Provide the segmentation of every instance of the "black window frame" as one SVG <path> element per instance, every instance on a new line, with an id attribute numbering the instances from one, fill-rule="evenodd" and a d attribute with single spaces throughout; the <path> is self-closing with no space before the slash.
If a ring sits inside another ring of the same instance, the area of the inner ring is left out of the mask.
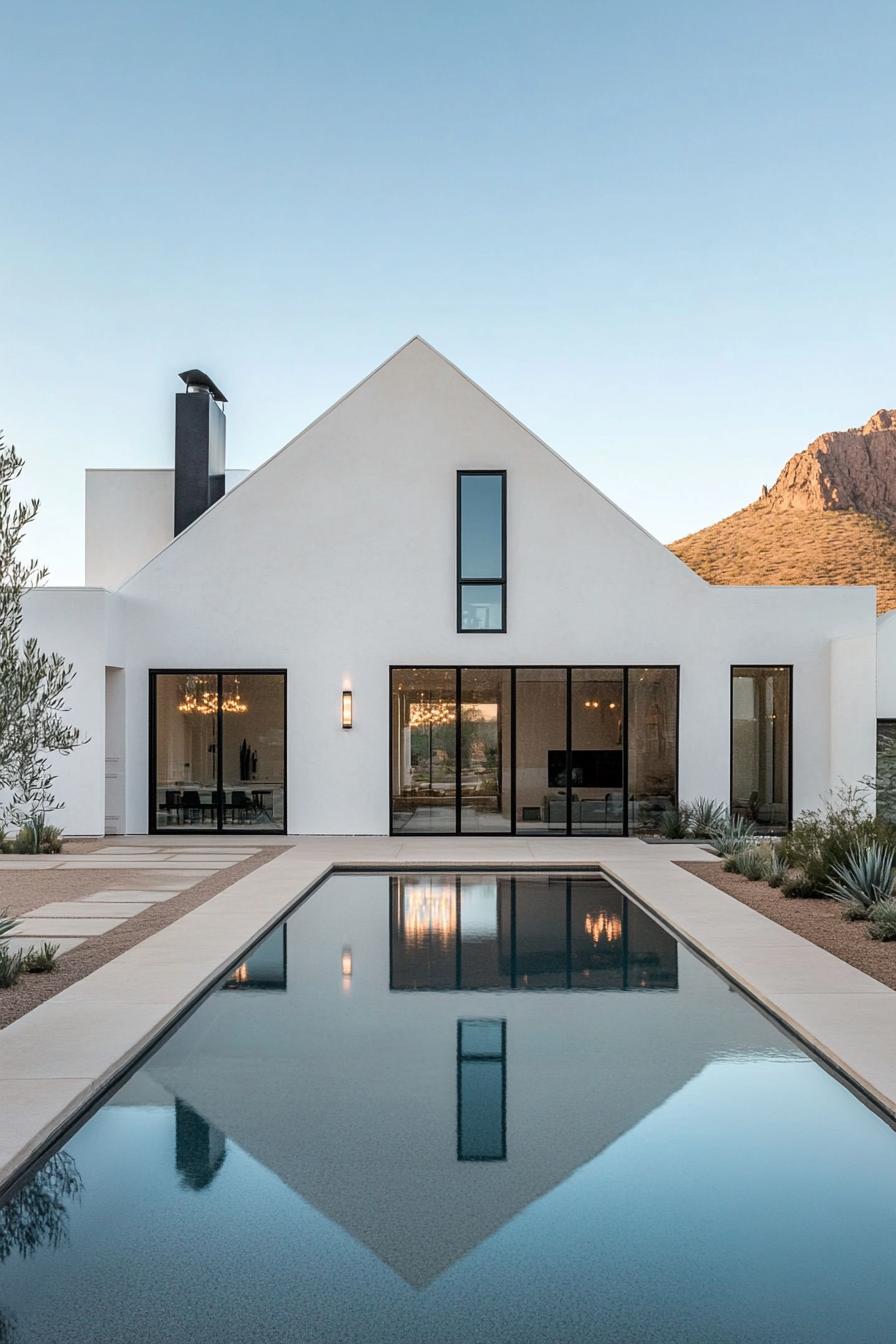
<path id="1" fill-rule="evenodd" d="M 572 731 L 571 694 L 573 670 L 607 667 L 619 668 L 623 675 L 623 792 L 622 837 L 638 836 L 640 832 L 631 826 L 629 790 L 629 676 L 638 668 L 647 667 L 651 670 L 673 671 L 675 675 L 675 791 L 676 807 L 680 802 L 680 763 L 681 665 L 677 663 L 568 664 L 504 663 L 427 664 L 407 662 L 389 665 L 387 697 L 389 730 L 387 777 L 390 837 L 406 834 L 394 822 L 393 768 L 395 747 L 395 729 L 392 700 L 394 673 L 409 670 L 455 672 L 455 830 L 414 831 L 413 836 L 440 838 L 476 834 L 487 837 L 523 834 L 540 840 L 552 836 L 560 838 L 589 838 L 589 832 L 573 831 L 570 802 L 572 789 L 571 769 Z M 516 814 L 517 782 L 517 674 L 520 669 L 562 670 L 566 674 L 567 798 L 565 830 L 518 832 Z M 481 832 L 461 831 L 462 797 L 458 783 L 461 739 L 460 707 L 462 691 L 462 675 L 463 671 L 510 671 L 510 786 L 511 828 Z"/>
<path id="2" fill-rule="evenodd" d="M 507 1160 L 507 1021 L 503 1018 L 458 1018 L 457 1023 L 456 1048 L 456 1151 L 458 1162 L 499 1162 Z M 500 1068 L 501 1086 L 501 1103 L 500 1152 L 487 1155 L 465 1151 L 463 1129 L 463 1066 L 467 1063 L 483 1063 L 496 1065 Z M 467 1022 L 485 1022 L 501 1024 L 501 1052 L 480 1052 L 463 1051 L 463 1025 Z"/>
<path id="3" fill-rule="evenodd" d="M 786 822 L 782 828 L 774 827 L 767 833 L 776 834 L 789 832 L 792 828 L 793 820 L 793 741 L 794 719 L 794 680 L 792 664 L 769 662 L 753 664 L 742 663 L 730 664 L 729 687 L 729 813 L 733 814 L 734 802 L 734 690 L 735 669 L 754 671 L 774 669 L 786 672 L 788 680 L 788 711 L 787 774 L 787 788 L 788 792 Z M 762 827 L 757 825 L 757 830 L 762 831 Z"/>
<path id="4" fill-rule="evenodd" d="M 288 676 L 286 668 L 253 667 L 249 668 L 186 667 L 182 668 L 148 668 L 148 834 L 153 835 L 181 834 L 174 828 L 159 828 L 156 821 L 157 711 L 156 685 L 158 676 L 203 676 L 217 678 L 218 707 L 216 713 L 216 740 L 219 746 L 216 756 L 216 782 L 217 810 L 216 823 L 212 826 L 190 828 L 189 834 L 200 835 L 287 835 L 288 831 Z M 223 678 L 227 676 L 248 677 L 254 675 L 281 676 L 283 685 L 283 827 L 251 832 L 239 827 L 226 827 L 223 822 L 224 808 L 221 801 L 223 790 L 223 754 L 220 749 L 223 733 L 223 712 L 222 708 Z"/>
<path id="5" fill-rule="evenodd" d="M 457 473 L 456 490 L 456 570 L 457 634 L 507 634 L 507 469 L 459 469 Z M 462 484 L 464 477 L 498 477 L 501 482 L 501 558 L 502 572 L 500 576 L 463 578 L 462 553 Z M 463 623 L 463 588 L 476 587 L 500 587 L 502 608 L 500 628 L 484 628 L 466 627 Z"/>

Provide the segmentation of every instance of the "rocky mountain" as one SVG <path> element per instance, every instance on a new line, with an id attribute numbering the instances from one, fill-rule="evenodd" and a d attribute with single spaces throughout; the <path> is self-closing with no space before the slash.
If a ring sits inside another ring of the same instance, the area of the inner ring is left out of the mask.
<path id="1" fill-rule="evenodd" d="M 861 428 L 824 433 L 789 460 L 770 489 L 763 486 L 758 500 L 715 524 L 672 543 L 671 550 L 708 581 L 721 584 L 876 584 L 880 613 L 896 607 L 896 410 L 878 410 Z"/>

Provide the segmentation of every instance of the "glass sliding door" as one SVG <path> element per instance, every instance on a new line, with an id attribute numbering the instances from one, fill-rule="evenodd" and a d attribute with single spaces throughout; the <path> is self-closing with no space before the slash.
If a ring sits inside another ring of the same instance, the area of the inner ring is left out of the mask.
<path id="1" fill-rule="evenodd" d="M 461 726 L 459 772 L 461 831 L 465 833 L 509 833 L 512 824 L 511 791 L 511 673 L 507 668 L 461 668 Z"/>
<path id="2" fill-rule="evenodd" d="M 154 705 L 154 785 L 150 824 L 154 830 L 217 830 L 218 730 L 218 698 L 217 675 L 213 673 L 157 673 L 153 679 Z"/>
<path id="3" fill-rule="evenodd" d="M 516 673 L 516 833 L 566 833 L 568 793 L 567 782 L 567 668 L 519 668 Z"/>
<path id="4" fill-rule="evenodd" d="M 624 826 L 624 699 L 623 670 L 619 668 L 573 668 L 571 680 L 571 705 L 570 812 L 572 833 L 622 835 Z"/>
<path id="5" fill-rule="evenodd" d="M 152 735 L 150 830 L 157 832 L 173 830 L 285 832 L 286 824 L 285 772 L 285 672 L 271 672 L 202 670 L 186 672 L 154 672 L 150 674 L 150 707 Z"/>
<path id="6" fill-rule="evenodd" d="M 627 755 L 630 834 L 656 832 L 664 814 L 677 806 L 678 742 L 678 669 L 674 667 L 629 667 L 627 671 Z"/>
<path id="7" fill-rule="evenodd" d="M 222 675 L 222 792 L 223 824 L 226 829 L 260 831 L 283 830 L 285 814 L 285 737 L 283 677 L 275 674 L 249 673 Z"/>
<path id="8" fill-rule="evenodd" d="M 394 832 L 455 832 L 457 828 L 456 742 L 457 732 L 457 668 L 400 668 L 392 672 L 392 730 L 391 753 L 392 827 Z"/>
<path id="9" fill-rule="evenodd" d="M 785 830 L 790 824 L 791 800 L 791 697 L 792 669 L 788 667 L 758 666 L 732 667 L 731 716 L 731 809 L 733 813 L 747 817 L 763 830 Z"/>

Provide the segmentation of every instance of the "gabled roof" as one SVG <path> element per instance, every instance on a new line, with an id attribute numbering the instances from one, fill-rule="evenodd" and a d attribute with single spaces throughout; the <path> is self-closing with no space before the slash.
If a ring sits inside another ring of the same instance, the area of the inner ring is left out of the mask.
<path id="1" fill-rule="evenodd" d="M 578 470 L 461 369 L 421 336 L 415 335 L 406 342 L 314 419 L 280 449 L 251 471 L 236 485 L 156 554 L 162 554 L 205 523 L 216 510 L 230 507 L 243 488 L 285 454 L 294 450 L 304 438 L 390 365 L 416 346 L 422 347 L 464 381 L 527 435 L 563 467 L 575 476 L 605 505 L 613 510 L 631 527 L 635 529 L 656 548 L 662 563 L 670 564 L 696 584 L 705 587 L 706 583 L 654 536 L 599 489 L 591 480 Z M 157 556 L 153 556 L 136 574 L 153 564 Z M 131 575 L 121 587 L 126 587 L 136 575 Z"/>

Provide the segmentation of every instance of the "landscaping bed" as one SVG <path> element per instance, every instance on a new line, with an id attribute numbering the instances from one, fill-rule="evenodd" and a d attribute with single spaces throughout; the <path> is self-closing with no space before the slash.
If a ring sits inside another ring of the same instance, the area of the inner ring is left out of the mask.
<path id="1" fill-rule="evenodd" d="M 763 881 L 752 881 L 737 873 L 723 871 L 722 863 L 704 861 L 692 862 L 682 861 L 677 865 L 716 887 L 782 926 L 789 929 L 891 988 L 896 990 L 896 942 L 878 942 L 869 938 L 866 923 L 843 920 L 843 906 L 830 898 L 789 898 Z"/>

